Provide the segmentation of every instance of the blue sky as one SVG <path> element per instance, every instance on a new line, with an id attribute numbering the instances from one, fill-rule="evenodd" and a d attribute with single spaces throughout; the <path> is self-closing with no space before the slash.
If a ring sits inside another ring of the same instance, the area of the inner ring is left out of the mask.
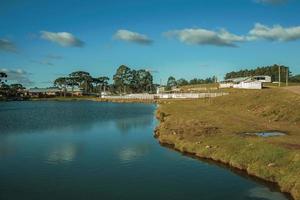
<path id="1" fill-rule="evenodd" d="M 66 75 L 75 70 L 84 70 L 89 72 L 94 76 L 107 75 L 111 77 L 119 65 L 124 64 L 137 69 L 144 68 L 156 71 L 154 75 L 156 82 L 165 81 L 170 74 L 178 78 L 204 78 L 215 75 L 222 78 L 226 72 L 239 69 L 280 63 L 289 66 L 294 74 L 300 74 L 300 2 L 296 0 L 131 0 L 91 0 L 87 1 L 73 0 L 43 0 L 1 0 L 0 5 L 0 70 L 10 72 L 12 81 L 18 81 L 31 86 L 47 86 L 58 76 Z"/>

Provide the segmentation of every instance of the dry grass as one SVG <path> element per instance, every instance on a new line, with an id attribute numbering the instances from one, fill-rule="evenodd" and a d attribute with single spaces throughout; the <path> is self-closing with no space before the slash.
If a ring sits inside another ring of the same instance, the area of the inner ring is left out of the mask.
<path id="1" fill-rule="evenodd" d="M 270 181 L 278 183 L 282 191 L 291 193 L 296 200 L 300 199 L 300 95 L 291 92 L 283 89 L 274 88 L 259 91 L 239 90 L 228 90 L 231 95 L 210 99 L 205 99 L 186 101 L 177 101 L 161 103 L 158 112 L 158 116 L 161 120 L 161 124 L 158 128 L 157 133 L 160 142 L 174 145 L 176 149 L 195 154 L 200 157 L 209 158 L 229 164 L 234 167 L 245 170 L 250 174 L 264 179 Z M 241 133 L 249 132 L 270 131 L 276 130 L 285 132 L 289 135 L 278 137 L 262 138 L 245 136 Z"/>

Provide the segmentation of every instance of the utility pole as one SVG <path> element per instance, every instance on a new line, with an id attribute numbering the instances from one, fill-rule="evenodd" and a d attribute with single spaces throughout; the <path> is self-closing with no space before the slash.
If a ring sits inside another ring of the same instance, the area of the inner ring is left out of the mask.
<path id="1" fill-rule="evenodd" d="M 290 85 L 289 84 L 289 67 L 286 67 L 286 86 Z"/>
<path id="2" fill-rule="evenodd" d="M 278 81 L 279 83 L 279 87 L 281 87 L 281 66 L 279 64 L 278 69 L 279 73 L 279 77 Z"/>

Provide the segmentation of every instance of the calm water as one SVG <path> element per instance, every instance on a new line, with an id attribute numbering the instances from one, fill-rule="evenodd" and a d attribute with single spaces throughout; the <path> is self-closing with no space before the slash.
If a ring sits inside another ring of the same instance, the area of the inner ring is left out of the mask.
<path id="1" fill-rule="evenodd" d="M 286 199 L 283 195 L 277 192 L 273 192 L 267 187 L 246 178 L 239 176 L 228 170 L 184 156 L 179 153 L 160 146 L 153 137 L 153 130 L 157 123 L 154 117 L 155 106 L 140 104 L 123 104 L 88 102 L 1 102 L 0 107 L 0 200 L 20 200 L 28 199 L 32 200 L 61 199 L 101 199 L 105 200 L 114 199 L 119 200 L 164 199 L 231 200 L 282 200 Z"/>

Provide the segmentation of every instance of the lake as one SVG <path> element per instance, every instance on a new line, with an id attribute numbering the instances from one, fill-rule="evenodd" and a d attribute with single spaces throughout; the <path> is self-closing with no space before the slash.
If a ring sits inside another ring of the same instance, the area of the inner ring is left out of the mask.
<path id="1" fill-rule="evenodd" d="M 156 106 L 152 104 L 128 104 L 104 103 L 85 101 L 62 102 L 50 101 L 38 101 L 34 102 L 0 102 L 0 200 L 21 200 L 28 199 L 32 200 L 61 199 L 88 199 L 149 200 L 157 199 L 200 200 L 287 200 L 284 195 L 263 184 L 246 177 L 238 175 L 230 170 L 189 157 L 167 148 L 161 146 L 153 136 L 153 131 L 157 124 L 154 114 Z"/>

